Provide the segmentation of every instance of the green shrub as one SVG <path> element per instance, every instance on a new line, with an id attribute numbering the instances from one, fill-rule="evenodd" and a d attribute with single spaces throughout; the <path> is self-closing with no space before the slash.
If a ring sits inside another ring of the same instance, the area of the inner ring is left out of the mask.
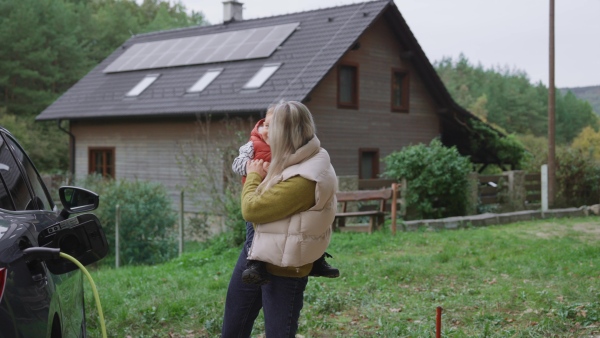
<path id="1" fill-rule="evenodd" d="M 227 230 L 228 240 L 230 247 L 237 247 L 246 241 L 246 232 L 245 221 L 243 218 L 241 210 L 241 198 L 239 189 L 228 189 L 225 193 L 225 205 L 224 205 L 226 213 L 225 226 Z"/>
<path id="2" fill-rule="evenodd" d="M 541 165 L 547 163 L 548 157 L 548 139 L 544 137 L 538 137 L 531 135 L 520 135 L 519 138 L 520 142 L 525 145 L 526 151 L 521 161 L 520 166 L 521 169 L 529 173 L 535 173 L 540 172 Z M 556 149 L 557 151 L 564 146 L 557 145 Z"/>
<path id="3" fill-rule="evenodd" d="M 600 167 L 590 154 L 583 151 L 571 148 L 565 148 L 557 150 L 556 159 L 556 184 L 555 207 L 576 207 L 584 205 L 588 205 L 597 204 L 600 199 Z"/>
<path id="4" fill-rule="evenodd" d="M 587 150 L 574 148 L 563 145 L 556 145 L 555 150 L 555 164 L 556 190 L 554 207 L 578 207 L 584 205 L 588 205 L 597 204 L 600 199 L 600 165 L 594 157 L 594 153 Z M 534 138 L 530 136 L 523 136 L 522 139 L 529 149 L 529 152 L 524 161 L 523 169 L 530 173 L 539 173 L 541 169 L 541 165 L 548 163 L 548 142 L 546 138 Z"/>
<path id="5" fill-rule="evenodd" d="M 166 190 L 161 184 L 144 181 L 122 179 L 118 180 L 111 180 L 102 179 L 97 176 L 90 176 L 78 185 L 97 192 L 100 196 L 100 206 L 95 212 L 100 219 L 110 247 L 109 256 L 103 262 L 114 262 L 115 252 L 115 240 L 116 206 L 120 208 L 119 234 L 120 260 L 121 264 L 157 264 L 177 256 L 177 245 L 175 239 L 174 226 L 178 217 L 172 207 L 172 201 Z"/>
<path id="6" fill-rule="evenodd" d="M 417 218 L 436 218 L 462 215 L 466 212 L 467 203 L 468 181 L 467 176 L 471 169 L 471 164 L 468 158 L 461 155 L 455 147 L 447 148 L 437 139 L 433 139 L 429 146 L 422 144 L 406 147 L 385 157 L 386 170 L 383 176 L 400 180 L 404 177 L 408 183 L 406 201 L 411 215 L 413 212 Z"/>
<path id="7" fill-rule="evenodd" d="M 469 120 L 469 124 L 473 131 L 470 134 L 470 145 L 472 153 L 492 153 L 500 163 L 504 164 L 519 165 L 524 159 L 526 152 L 526 150 L 523 144 L 517 137 L 515 134 L 503 135 L 499 132 L 493 129 L 484 122 L 473 119 Z"/>

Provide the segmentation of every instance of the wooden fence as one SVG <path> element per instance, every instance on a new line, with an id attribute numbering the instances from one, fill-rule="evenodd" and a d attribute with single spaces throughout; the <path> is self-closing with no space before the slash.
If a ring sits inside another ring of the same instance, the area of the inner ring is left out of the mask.
<path id="1" fill-rule="evenodd" d="M 504 204 L 512 204 L 511 208 L 520 210 L 529 209 L 538 209 L 541 205 L 541 178 L 540 173 L 524 173 L 517 175 L 518 172 L 505 172 L 505 173 L 494 175 L 477 175 L 478 186 L 477 193 L 479 206 L 498 207 Z"/>
<path id="2" fill-rule="evenodd" d="M 525 179 L 526 201 L 527 209 L 535 208 L 536 209 L 541 207 L 541 173 L 530 173 L 525 175 Z"/>
<path id="3" fill-rule="evenodd" d="M 502 180 L 507 179 L 507 175 L 478 175 L 478 191 L 479 203 L 483 205 L 489 205 L 498 204 L 499 200 L 498 195 L 502 188 Z"/>
<path id="4" fill-rule="evenodd" d="M 473 190 L 471 194 L 473 197 L 469 203 L 473 204 L 471 211 L 467 213 L 470 214 L 484 212 L 481 210 L 505 212 L 532 209 L 539 209 L 541 206 L 541 178 L 540 173 L 526 173 L 522 171 L 509 171 L 501 174 L 491 175 L 481 175 L 474 173 L 470 174 L 470 179 L 474 181 Z M 361 190 L 371 190 L 387 188 L 397 181 L 390 179 L 359 179 L 352 190 L 356 190 L 356 186 Z M 410 182 L 408 182 L 408 189 L 410 189 Z"/>
<path id="5" fill-rule="evenodd" d="M 393 183 L 398 183 L 397 180 L 393 179 L 359 179 L 358 182 L 358 190 L 375 190 L 385 188 L 389 188 L 392 184 Z"/>

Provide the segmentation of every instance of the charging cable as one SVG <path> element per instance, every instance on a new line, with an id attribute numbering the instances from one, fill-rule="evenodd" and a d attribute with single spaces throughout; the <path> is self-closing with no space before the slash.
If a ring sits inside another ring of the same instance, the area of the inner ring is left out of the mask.
<path id="1" fill-rule="evenodd" d="M 86 276 L 91 286 L 92 290 L 95 300 L 100 319 L 100 323 L 102 335 L 103 338 L 107 338 L 105 322 L 101 304 L 98 292 L 95 284 L 91 276 L 88 271 L 78 260 L 71 256 L 67 254 L 60 252 L 60 249 L 54 248 L 33 247 L 22 250 L 25 254 L 34 256 L 35 258 L 44 259 L 54 259 L 58 257 L 61 257 L 70 261 L 76 265 Z"/>
<path id="2" fill-rule="evenodd" d="M 80 268 L 87 278 L 90 283 L 95 300 L 100 319 L 101 330 L 103 338 L 107 338 L 107 336 L 104 317 L 100 300 L 98 292 L 94 282 L 91 276 L 85 267 L 77 260 L 73 257 L 67 254 L 60 252 L 60 257 L 67 259 L 72 262 Z"/>

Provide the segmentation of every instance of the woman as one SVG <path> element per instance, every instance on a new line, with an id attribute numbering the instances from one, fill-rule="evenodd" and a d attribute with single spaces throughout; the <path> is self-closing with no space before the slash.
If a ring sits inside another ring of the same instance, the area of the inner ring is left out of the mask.
<path id="1" fill-rule="evenodd" d="M 222 337 L 249 337 L 255 320 L 262 307 L 264 313 L 266 337 L 294 337 L 298 328 L 298 321 L 303 304 L 303 296 L 313 262 L 322 256 L 330 241 L 332 223 L 335 217 L 337 181 L 328 153 L 320 147 L 320 143 L 315 134 L 315 126 L 310 112 L 301 102 L 289 101 L 275 106 L 269 132 L 272 160 L 267 173 L 264 168 L 262 159 L 248 162 L 246 182 L 242 192 L 242 213 L 245 220 L 252 222 L 254 226 L 247 228 L 247 238 L 234 270 L 227 293 L 222 333 Z M 264 261 L 270 276 L 270 283 L 261 286 L 243 283 L 241 278 L 247 259 Z"/>

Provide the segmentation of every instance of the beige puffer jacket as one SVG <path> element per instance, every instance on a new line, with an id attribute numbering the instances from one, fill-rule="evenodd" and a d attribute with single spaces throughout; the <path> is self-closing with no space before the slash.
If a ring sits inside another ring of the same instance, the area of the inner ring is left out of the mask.
<path id="1" fill-rule="evenodd" d="M 335 194 L 338 187 L 337 177 L 332 165 L 327 151 L 321 148 L 318 138 L 314 137 L 309 143 L 297 150 L 290 160 L 289 165 L 283 172 L 279 181 L 283 181 L 298 175 L 305 178 L 316 182 L 315 199 L 317 204 L 308 210 L 295 214 L 288 218 L 269 223 L 256 225 L 253 243 L 248 255 L 248 259 L 266 262 L 283 267 L 299 267 L 313 262 L 322 256 L 328 246 L 331 236 L 331 226 L 335 217 L 337 202 Z"/>

